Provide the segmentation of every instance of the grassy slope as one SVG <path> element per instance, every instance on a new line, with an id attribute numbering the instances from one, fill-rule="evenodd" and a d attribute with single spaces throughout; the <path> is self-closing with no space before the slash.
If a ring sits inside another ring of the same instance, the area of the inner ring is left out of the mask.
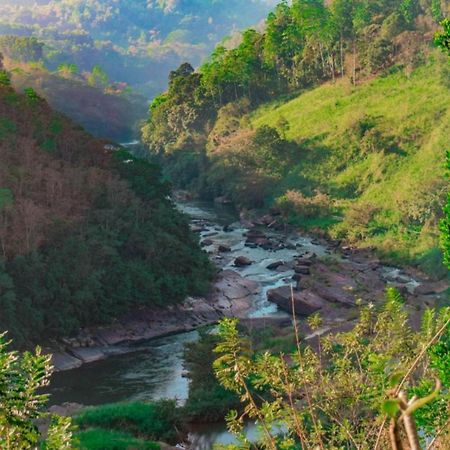
<path id="1" fill-rule="evenodd" d="M 275 125 L 281 116 L 288 120 L 290 127 L 286 134 L 288 138 L 307 142 L 308 153 L 302 156 L 299 165 L 285 181 L 283 188 L 301 188 L 306 184 L 311 183 L 332 194 L 345 213 L 351 203 L 372 203 L 381 209 L 376 219 L 383 232 L 374 233 L 359 244 L 375 245 L 392 256 L 417 259 L 427 255 L 437 243 L 436 221 L 432 218 L 418 226 L 399 226 L 404 215 L 397 205 L 406 205 L 412 209 L 432 202 L 432 196 L 446 190 L 443 165 L 450 127 L 450 91 L 449 72 L 445 70 L 446 61 L 435 54 L 431 63 L 417 69 L 409 78 L 400 72 L 375 79 L 355 88 L 344 81 L 334 84 L 327 84 L 302 94 L 293 100 L 264 105 L 251 116 L 253 126 Z M 377 151 L 363 156 L 354 152 L 354 145 L 346 145 L 349 138 L 348 132 L 365 114 L 375 118 L 376 128 L 384 134 L 393 137 L 402 153 Z M 348 186 L 356 186 L 350 201 L 345 193 L 349 191 Z M 345 231 L 346 219 L 337 227 Z"/>

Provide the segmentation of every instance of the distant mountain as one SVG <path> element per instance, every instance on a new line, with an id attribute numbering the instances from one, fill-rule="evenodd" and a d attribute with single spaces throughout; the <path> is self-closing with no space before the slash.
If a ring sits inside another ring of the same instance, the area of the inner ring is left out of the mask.
<path id="1" fill-rule="evenodd" d="M 75 63 L 81 71 L 90 71 L 94 65 L 99 64 L 113 81 L 123 81 L 142 90 L 149 96 L 164 89 L 168 72 L 187 59 L 196 66 L 218 42 L 233 31 L 258 23 L 274 4 L 274 0 L 76 0 L 43 0 L 39 2 L 33 1 L 12 1 L 0 2 L 0 35 L 10 35 L 35 36 L 45 43 L 44 52 L 49 69 L 55 70 L 61 63 Z"/>
<path id="2" fill-rule="evenodd" d="M 276 0 L 40 0 L 1 0 L 0 5 L 0 51 L 5 57 L 5 64 L 12 73 L 13 86 L 20 90 L 28 86 L 32 87 L 56 109 L 68 115 L 96 136 L 122 141 L 136 137 L 140 121 L 145 118 L 148 101 L 166 88 L 168 73 L 187 60 L 197 66 L 225 36 L 261 21 Z"/>

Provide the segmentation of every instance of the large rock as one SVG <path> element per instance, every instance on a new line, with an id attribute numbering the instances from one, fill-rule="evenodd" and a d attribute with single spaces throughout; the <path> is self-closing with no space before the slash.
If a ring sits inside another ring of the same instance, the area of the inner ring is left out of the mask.
<path id="1" fill-rule="evenodd" d="M 305 275 L 310 275 L 310 270 L 309 266 L 305 266 L 301 265 L 294 267 L 294 271 L 298 274 Z"/>
<path id="2" fill-rule="evenodd" d="M 231 247 L 228 246 L 224 244 L 220 244 L 218 247 L 218 251 L 222 253 L 226 253 L 231 252 Z"/>
<path id="3" fill-rule="evenodd" d="M 246 236 L 248 241 L 254 241 L 260 239 L 266 239 L 266 236 L 264 232 L 260 230 L 256 229 L 251 229 L 244 235 Z"/>
<path id="4" fill-rule="evenodd" d="M 84 363 L 89 363 L 104 359 L 106 358 L 106 353 L 99 348 L 80 348 L 78 349 L 71 349 L 70 351 L 74 357 L 80 359 Z"/>
<path id="5" fill-rule="evenodd" d="M 291 286 L 283 286 L 275 289 L 269 290 L 267 294 L 268 300 L 276 304 L 281 309 L 289 313 L 292 313 L 292 294 L 293 297 L 296 315 L 304 316 L 308 316 L 320 310 L 323 304 L 317 296 L 310 292 L 306 291 L 299 292 L 291 291 Z"/>
<path id="6" fill-rule="evenodd" d="M 248 258 L 244 256 L 240 256 L 235 259 L 234 264 L 237 267 L 241 267 L 250 266 L 252 263 L 252 261 Z"/>
<path id="7" fill-rule="evenodd" d="M 442 280 L 444 281 L 434 282 L 435 283 L 430 282 L 426 282 L 418 286 L 414 289 L 414 294 L 417 295 L 428 295 L 439 294 L 443 292 L 448 289 L 449 286 L 447 280 Z"/>
<path id="8" fill-rule="evenodd" d="M 64 352 L 52 352 L 52 363 L 56 371 L 62 371 L 74 369 L 80 367 L 83 363 L 81 360 Z"/>
<path id="9" fill-rule="evenodd" d="M 338 289 L 334 287 L 327 287 L 317 283 L 314 289 L 318 296 L 327 301 L 333 303 L 338 303 L 348 307 L 356 306 L 356 301 L 354 295 L 350 292 L 343 289 Z"/>
<path id="10" fill-rule="evenodd" d="M 276 261 L 270 264 L 266 267 L 269 270 L 275 270 L 279 267 L 283 265 L 284 265 L 284 261 L 279 260 L 281 261 Z"/>
<path id="11" fill-rule="evenodd" d="M 220 310 L 223 314 L 227 316 L 244 318 L 248 316 L 253 307 L 255 295 L 259 294 L 260 288 L 258 283 L 243 277 L 236 271 L 228 269 L 222 272 L 219 278 L 214 284 L 214 292 L 212 292 L 209 299 L 210 303 Z"/>

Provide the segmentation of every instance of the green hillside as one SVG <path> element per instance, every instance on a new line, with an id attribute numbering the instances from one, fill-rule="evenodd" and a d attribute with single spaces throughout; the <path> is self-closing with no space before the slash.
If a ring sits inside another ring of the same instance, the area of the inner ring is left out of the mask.
<path id="1" fill-rule="evenodd" d="M 188 295 L 196 295 L 208 290 L 211 271 L 209 261 L 189 228 L 187 218 L 177 211 L 168 198 L 171 186 L 161 180 L 159 167 L 133 157 L 122 149 L 111 150 L 111 145 L 94 138 L 64 116 L 55 112 L 31 89 L 20 95 L 12 89 L 7 73 L 0 66 L 0 306 L 0 330 L 7 330 L 17 346 L 23 346 L 70 334 L 87 325 L 108 323 L 130 311 L 145 307 L 159 307 L 180 302 Z"/>
<path id="2" fill-rule="evenodd" d="M 439 28 L 438 24 L 449 12 L 446 2 L 409 2 L 336 0 L 332 2 L 295 0 L 281 3 L 267 17 L 264 31 L 246 30 L 237 48 L 217 47 L 207 62 L 196 72 L 186 64 L 170 74 L 169 90 L 153 102 L 149 119 L 143 129 L 143 138 L 152 153 L 158 155 L 168 175 L 181 187 L 196 190 L 203 197 L 225 196 L 241 209 L 262 210 L 275 206 L 288 222 L 307 229 L 326 233 L 351 245 L 377 248 L 380 254 L 396 262 L 414 262 L 434 273 L 442 266 L 438 243 L 438 228 L 448 184 L 444 177 L 444 158 L 450 121 L 449 104 L 450 73 L 446 56 L 433 48 L 433 36 Z"/>
<path id="3" fill-rule="evenodd" d="M 328 194 L 343 217 L 343 222 L 332 227 L 332 234 L 368 245 L 374 245 L 386 252 L 398 256 L 424 256 L 437 242 L 436 221 L 445 198 L 447 187 L 443 167 L 450 123 L 450 91 L 449 74 L 445 59 L 435 54 L 430 63 L 417 69 L 409 77 L 400 72 L 380 77 L 356 87 L 344 80 L 335 84 L 329 83 L 303 93 L 289 101 L 281 100 L 261 107 L 250 116 L 253 127 L 285 123 L 286 137 L 307 148 L 278 187 L 274 197 L 289 189 L 310 190 L 318 189 Z"/>

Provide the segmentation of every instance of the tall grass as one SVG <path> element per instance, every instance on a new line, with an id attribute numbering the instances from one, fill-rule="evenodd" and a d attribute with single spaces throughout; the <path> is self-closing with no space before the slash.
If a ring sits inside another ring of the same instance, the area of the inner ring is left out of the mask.
<path id="1" fill-rule="evenodd" d="M 109 404 L 85 409 L 74 418 L 74 422 L 80 429 L 89 431 L 95 429 L 96 433 L 81 433 L 81 437 L 85 439 L 89 438 L 95 440 L 99 436 L 100 430 L 104 430 L 106 437 L 109 431 L 119 431 L 132 437 L 136 437 L 152 441 L 177 442 L 177 429 L 180 428 L 180 414 L 176 407 L 176 402 L 167 400 L 153 403 L 134 402 L 126 403 Z"/>
<path id="2" fill-rule="evenodd" d="M 330 224 L 330 233 L 356 242 L 360 245 L 375 246 L 392 258 L 398 260 L 418 261 L 438 245 L 437 223 L 448 187 L 444 172 L 445 150 L 449 149 L 450 111 L 450 79 L 447 60 L 438 53 L 432 53 L 428 62 L 408 76 L 399 70 L 355 87 L 344 80 L 326 84 L 306 92 L 283 104 L 277 103 L 265 105 L 250 115 L 250 121 L 254 127 L 276 124 L 282 116 L 288 121 L 287 138 L 301 143 L 297 164 L 283 181 L 275 195 L 282 195 L 287 189 L 310 190 L 316 188 L 330 195 L 336 207 L 343 211 L 343 222 L 337 225 Z M 371 231 L 362 238 L 351 235 L 353 224 L 348 219 L 348 211 L 355 206 L 368 204 L 377 210 L 369 227 Z M 366 125 L 369 132 L 361 131 Z"/>

